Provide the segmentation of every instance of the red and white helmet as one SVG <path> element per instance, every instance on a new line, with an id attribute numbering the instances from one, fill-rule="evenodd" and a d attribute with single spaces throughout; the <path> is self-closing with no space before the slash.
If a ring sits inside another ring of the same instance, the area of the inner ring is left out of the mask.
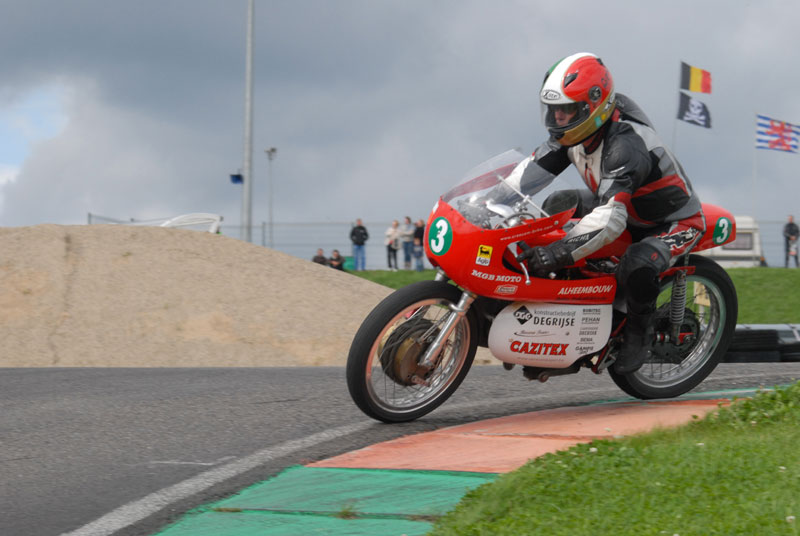
<path id="1" fill-rule="evenodd" d="M 578 144 L 596 132 L 610 117 L 615 108 L 615 96 L 613 80 L 610 73 L 601 60 L 596 55 L 589 53 L 577 53 L 563 59 L 551 67 L 546 74 L 540 93 L 543 121 L 550 134 L 563 145 L 570 146 Z"/>

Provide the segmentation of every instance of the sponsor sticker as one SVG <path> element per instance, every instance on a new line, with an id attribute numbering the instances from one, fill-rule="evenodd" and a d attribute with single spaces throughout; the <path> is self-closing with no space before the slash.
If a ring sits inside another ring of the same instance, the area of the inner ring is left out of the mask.
<path id="1" fill-rule="evenodd" d="M 518 285 L 498 285 L 494 291 L 497 294 L 508 295 L 512 295 L 516 293 L 518 289 Z"/>
<path id="2" fill-rule="evenodd" d="M 514 316 L 520 324 L 524 324 L 533 317 L 529 310 L 524 305 L 516 310 L 513 314 Z"/>
<path id="3" fill-rule="evenodd" d="M 522 281 L 522 277 L 520 276 L 505 275 L 499 274 L 500 275 L 486 273 L 475 269 L 472 269 L 471 276 L 481 279 L 489 281 L 504 282 L 514 283 L 514 282 L 518 283 Z"/>
<path id="4" fill-rule="evenodd" d="M 475 263 L 482 266 L 489 266 L 491 259 L 493 249 L 492 246 L 479 245 L 478 251 Z"/>
<path id="5" fill-rule="evenodd" d="M 541 343 L 515 340 L 511 340 L 509 347 L 511 352 L 533 355 L 565 356 L 569 345 L 568 343 Z"/>
<path id="6" fill-rule="evenodd" d="M 577 286 L 563 287 L 559 290 L 558 295 L 562 296 L 589 295 L 602 294 L 607 293 L 614 289 L 614 285 L 592 285 L 590 286 Z"/>

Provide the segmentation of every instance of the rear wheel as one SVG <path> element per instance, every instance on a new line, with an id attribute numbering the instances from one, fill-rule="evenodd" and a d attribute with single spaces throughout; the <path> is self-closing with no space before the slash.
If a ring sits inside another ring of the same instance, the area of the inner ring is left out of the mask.
<path id="1" fill-rule="evenodd" d="M 673 341 L 655 343 L 652 358 L 637 371 L 627 375 L 617 374 L 611 366 L 609 372 L 614 382 L 629 395 L 643 399 L 676 397 L 694 388 L 710 374 L 724 356 L 734 335 L 738 312 L 738 303 L 735 288 L 727 273 L 715 262 L 704 257 L 694 255 L 689 257 L 689 264 L 695 267 L 694 274 L 687 275 L 686 302 L 684 320 L 680 330 L 684 339 L 688 337 L 690 341 L 677 344 Z M 655 327 L 657 332 L 669 332 L 669 313 L 674 277 L 662 280 L 655 316 Z"/>
<path id="2" fill-rule="evenodd" d="M 462 293 L 456 286 L 436 281 L 422 281 L 397 290 L 380 303 L 368 316 L 354 337 L 347 363 L 347 381 L 350 394 L 357 406 L 368 416 L 386 422 L 402 422 L 414 420 L 430 412 L 444 402 L 458 387 L 466 375 L 474 358 L 477 346 L 476 319 L 471 309 L 457 322 L 453 331 L 443 345 L 435 367 L 427 372 L 417 367 L 451 312 L 451 306 L 457 304 Z"/>

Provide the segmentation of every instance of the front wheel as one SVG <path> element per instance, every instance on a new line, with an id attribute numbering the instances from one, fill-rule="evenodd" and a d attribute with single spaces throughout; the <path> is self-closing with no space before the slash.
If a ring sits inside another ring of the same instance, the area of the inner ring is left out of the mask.
<path id="1" fill-rule="evenodd" d="M 435 367 L 428 371 L 422 371 L 417 367 L 430 345 L 460 299 L 462 292 L 455 286 L 440 281 L 422 281 L 397 290 L 381 302 L 368 316 L 354 337 L 347 362 L 347 384 L 352 399 L 367 416 L 386 422 L 404 422 L 416 419 L 430 412 L 444 402 L 458 387 L 466 375 L 474 358 L 477 346 L 476 320 L 474 311 L 470 309 L 457 322 L 450 336 L 444 343 Z"/>
<path id="2" fill-rule="evenodd" d="M 629 395 L 642 399 L 671 398 L 684 394 L 695 387 L 709 375 L 725 355 L 733 337 L 738 315 L 738 303 L 735 288 L 728 274 L 716 262 L 701 256 L 691 255 L 688 262 L 695 267 L 694 273 L 687 276 L 684 322 L 680 330 L 683 335 L 689 335 L 691 341 L 678 345 L 671 342 L 657 342 L 654 346 L 652 356 L 638 371 L 625 375 L 616 373 L 612 367 L 608 369 L 614 382 Z M 654 319 L 656 331 L 668 331 L 670 303 L 674 278 L 670 276 L 662 281 Z"/>

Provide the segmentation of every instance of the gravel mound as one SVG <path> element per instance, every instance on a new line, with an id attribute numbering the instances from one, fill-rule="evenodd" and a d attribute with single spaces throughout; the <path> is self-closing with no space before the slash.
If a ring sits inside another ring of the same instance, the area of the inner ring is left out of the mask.
<path id="1" fill-rule="evenodd" d="M 252 366 L 344 366 L 351 340 L 366 315 L 391 290 L 350 274 L 224 236 L 179 229 L 109 225 L 76 226 L 42 225 L 0 230 L 0 367 L 86 366 L 157 367 Z"/>

